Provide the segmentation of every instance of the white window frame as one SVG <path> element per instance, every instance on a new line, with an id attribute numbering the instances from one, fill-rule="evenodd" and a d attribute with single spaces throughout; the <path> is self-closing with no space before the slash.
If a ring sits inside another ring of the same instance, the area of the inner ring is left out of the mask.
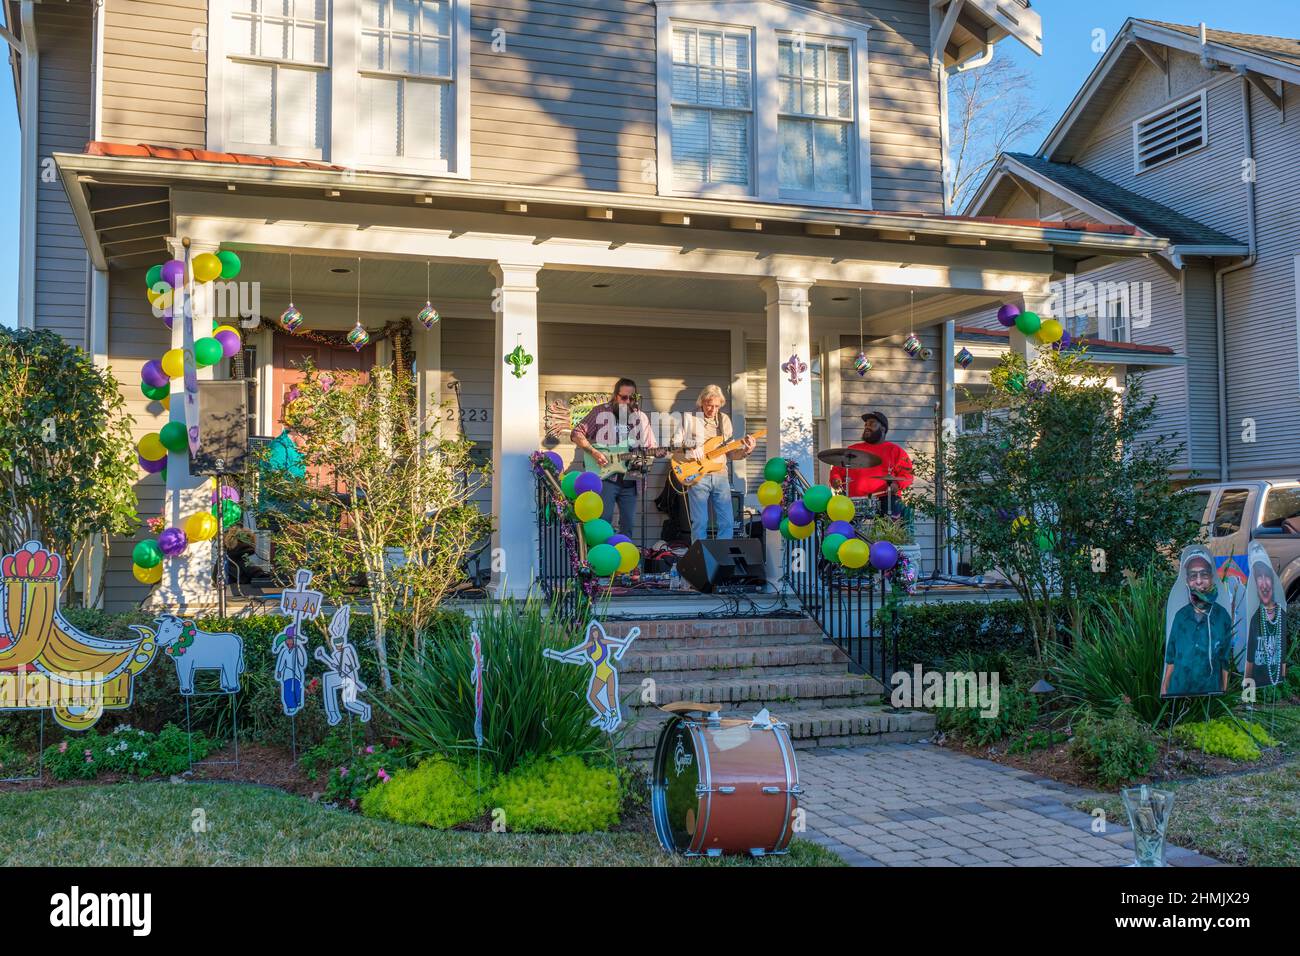
<path id="1" fill-rule="evenodd" d="M 766 202 L 868 209 L 872 206 L 868 40 L 870 25 L 777 0 L 659 0 L 656 4 L 657 32 L 657 171 L 659 195 L 703 198 L 724 192 L 716 188 L 682 189 L 674 188 L 672 161 L 672 33 L 674 25 L 701 25 L 753 31 L 752 59 L 754 82 L 750 190 L 726 192 L 727 197 Z M 813 194 L 780 190 L 778 118 L 779 114 L 778 39 L 799 34 L 811 41 L 850 46 L 854 97 L 852 122 L 855 134 L 850 140 L 856 154 L 850 160 L 853 196 Z"/>
<path id="2" fill-rule="evenodd" d="M 1133 121 L 1132 131 L 1134 175 L 1141 175 L 1192 155 L 1208 147 L 1210 139 L 1207 89 L 1202 89 L 1197 92 L 1171 101 Z M 1181 108 L 1189 103 L 1199 100 L 1201 119 L 1202 140 L 1199 146 L 1148 165 L 1142 165 L 1139 147 L 1141 129 L 1144 123 L 1159 115 Z"/>
<path id="3" fill-rule="evenodd" d="M 470 34 L 472 0 L 455 0 L 452 18 L 451 81 L 454 85 L 454 140 L 449 163 L 421 158 L 390 157 L 388 162 L 360 154 L 355 133 L 360 72 L 361 0 L 329 0 L 325 66 L 319 67 L 330 75 L 320 107 L 325 113 L 325 136 L 322 150 L 230 142 L 227 135 L 230 113 L 241 105 L 225 95 L 225 69 L 228 60 L 226 34 L 231 15 L 231 0 L 208 0 L 207 119 L 207 148 L 212 151 L 240 152 L 286 158 L 315 160 L 361 169 L 468 179 L 471 174 L 470 131 L 471 127 Z"/>
<path id="4" fill-rule="evenodd" d="M 781 109 L 779 99 L 779 44 L 788 40 L 825 47 L 828 51 L 834 47 L 847 47 L 851 76 L 849 83 L 851 88 L 856 78 L 855 45 L 852 41 L 825 37 L 815 37 L 790 31 L 779 31 L 777 36 L 778 48 L 778 103 L 777 107 L 778 139 L 775 149 L 780 150 L 779 129 L 781 119 L 787 118 L 814 123 L 820 122 L 837 123 L 851 127 L 854 133 L 849 140 L 850 154 L 847 158 L 848 174 L 847 190 L 843 192 L 794 189 L 780 186 L 778 165 L 778 186 L 782 199 L 805 203 L 820 203 L 840 205 L 853 204 L 858 196 L 858 180 L 860 172 L 853 160 L 858 147 L 856 141 L 857 117 L 857 97 L 855 92 L 852 98 L 851 115 L 847 120 L 837 116 L 817 116 L 800 112 L 787 113 Z"/>

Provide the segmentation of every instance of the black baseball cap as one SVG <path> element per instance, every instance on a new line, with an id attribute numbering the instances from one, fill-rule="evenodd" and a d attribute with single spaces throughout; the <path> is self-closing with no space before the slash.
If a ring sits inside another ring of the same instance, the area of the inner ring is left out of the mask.
<path id="1" fill-rule="evenodd" d="M 861 416 L 863 422 L 873 419 L 879 423 L 883 431 L 887 432 L 889 428 L 888 418 L 883 413 L 876 411 L 871 411 Z"/>

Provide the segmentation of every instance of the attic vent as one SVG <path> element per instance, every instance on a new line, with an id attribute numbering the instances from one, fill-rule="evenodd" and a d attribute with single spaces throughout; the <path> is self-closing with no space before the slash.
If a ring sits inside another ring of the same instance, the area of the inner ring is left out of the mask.
<path id="1" fill-rule="evenodd" d="M 1136 121 L 1134 125 L 1134 138 L 1136 171 L 1140 173 L 1205 146 L 1207 142 L 1205 90 Z"/>

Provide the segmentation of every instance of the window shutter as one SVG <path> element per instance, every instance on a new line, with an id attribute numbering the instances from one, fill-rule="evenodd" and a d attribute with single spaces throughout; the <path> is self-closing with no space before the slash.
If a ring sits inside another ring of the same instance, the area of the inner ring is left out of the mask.
<path id="1" fill-rule="evenodd" d="M 746 432 L 753 433 L 766 427 L 767 395 L 766 342 L 761 340 L 746 339 Z M 753 454 L 744 461 L 745 490 L 747 494 L 754 494 L 764 479 L 763 470 L 766 463 L 768 442 L 766 437 L 757 441 Z"/>

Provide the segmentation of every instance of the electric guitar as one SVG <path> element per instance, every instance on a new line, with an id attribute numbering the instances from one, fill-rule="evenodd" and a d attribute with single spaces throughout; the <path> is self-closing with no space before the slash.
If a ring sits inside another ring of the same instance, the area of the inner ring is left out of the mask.
<path id="1" fill-rule="evenodd" d="M 667 453 L 667 449 L 657 448 L 653 449 L 631 448 L 624 444 L 614 446 L 592 445 L 607 458 L 607 465 L 600 466 L 590 452 L 583 452 L 585 470 L 597 473 L 601 479 L 632 473 L 641 473 L 646 472 L 653 460 Z"/>
<path id="2" fill-rule="evenodd" d="M 701 460 L 674 459 L 671 464 L 671 469 L 682 486 L 687 487 L 699 480 L 702 476 L 723 471 L 726 466 L 728 453 L 741 449 L 744 441 L 739 439 L 726 442 L 721 435 L 706 440 L 701 449 L 702 455 Z M 766 428 L 753 433 L 750 437 L 757 440 L 766 436 Z"/>

